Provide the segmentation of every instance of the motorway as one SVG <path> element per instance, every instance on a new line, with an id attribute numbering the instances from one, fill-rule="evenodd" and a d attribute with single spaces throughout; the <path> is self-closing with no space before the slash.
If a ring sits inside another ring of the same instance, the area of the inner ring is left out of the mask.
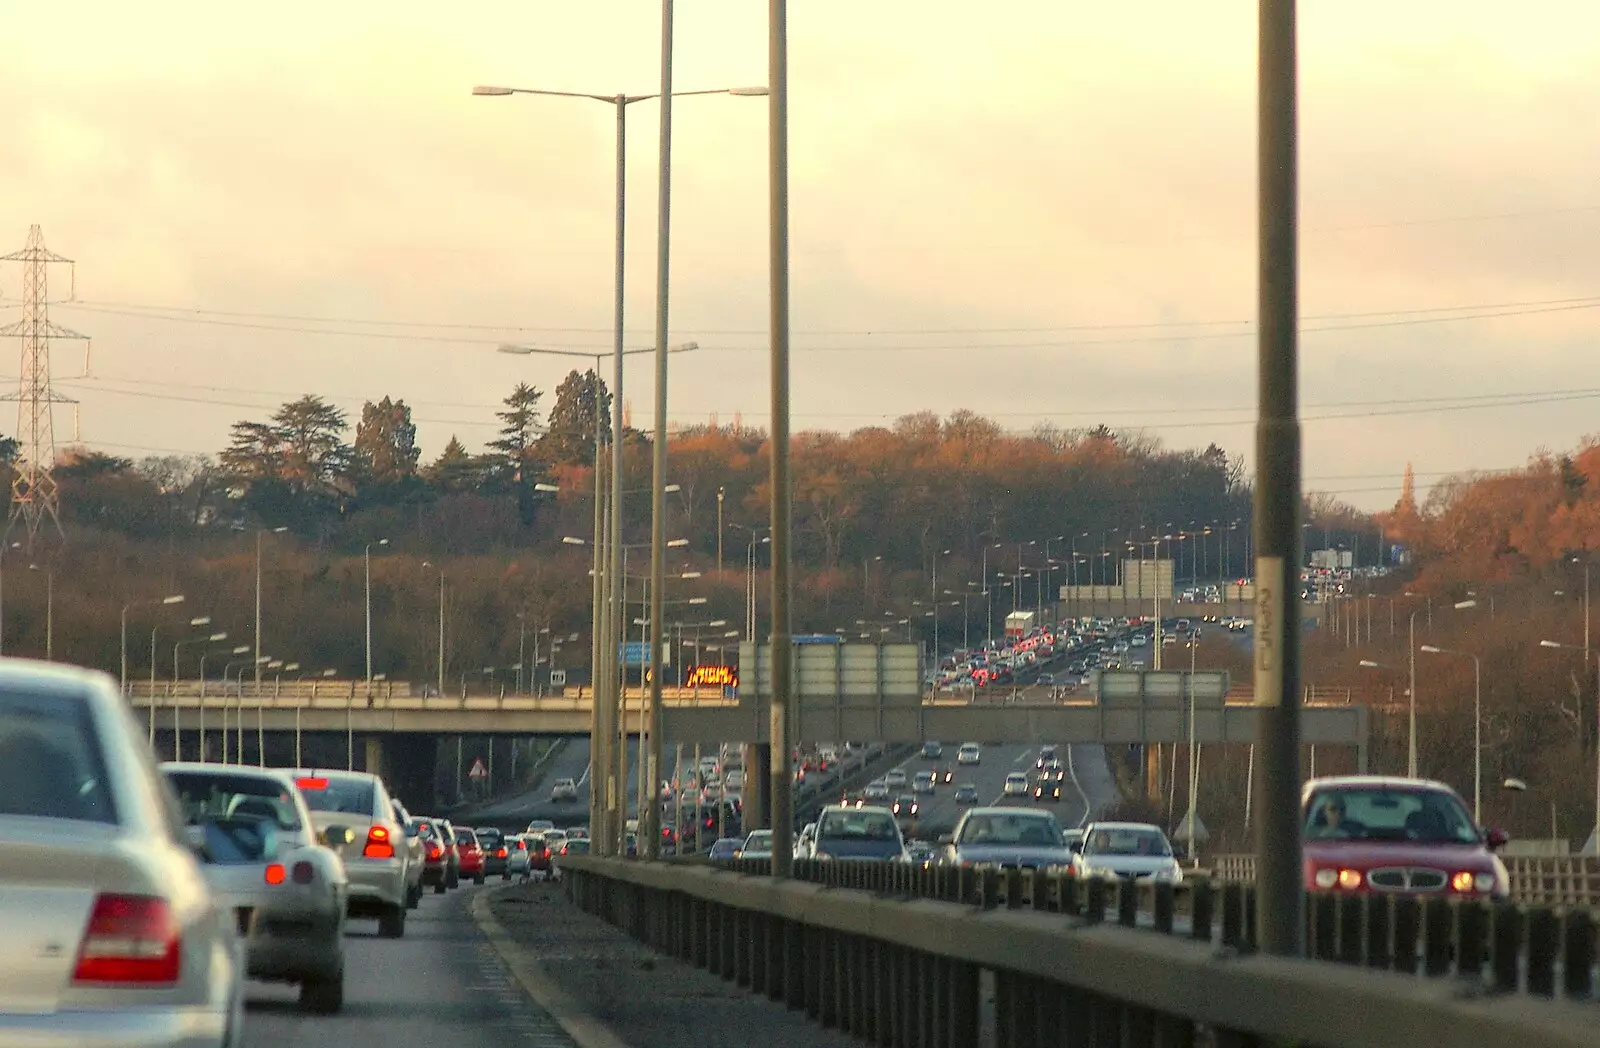
<path id="1" fill-rule="evenodd" d="M 1045 807 L 1054 812 L 1064 828 L 1072 828 L 1118 802 L 1117 792 L 1101 746 L 1093 745 L 1062 746 L 1058 754 L 1069 771 L 1060 802 L 1038 803 L 1031 798 L 1006 800 L 1003 795 L 1004 778 L 1014 770 L 1027 773 L 1032 783 L 1038 747 L 1009 744 L 984 745 L 980 764 L 963 766 L 954 763 L 960 741 L 943 743 L 943 756 L 937 761 L 924 760 L 918 753 L 901 765 L 910 777 L 920 770 L 935 769 L 951 768 L 955 773 L 953 782 L 947 785 L 941 781 L 933 794 L 918 797 L 920 810 L 914 834 L 928 840 L 952 829 L 966 806 L 955 803 L 955 789 L 966 782 L 977 786 L 980 805 L 1007 804 Z M 908 790 L 890 792 L 893 796 Z"/>
<path id="2" fill-rule="evenodd" d="M 426 893 L 420 908 L 410 913 L 403 940 L 379 940 L 373 922 L 355 921 L 348 932 L 344 1010 L 333 1017 L 302 1013 L 294 986 L 248 982 L 243 1042 L 246 1048 L 277 1048 L 284 1045 L 338 1045 L 345 1048 L 571 1048 L 575 1043 L 514 983 L 470 916 L 471 893 L 492 889 L 465 886 L 441 897 Z"/>

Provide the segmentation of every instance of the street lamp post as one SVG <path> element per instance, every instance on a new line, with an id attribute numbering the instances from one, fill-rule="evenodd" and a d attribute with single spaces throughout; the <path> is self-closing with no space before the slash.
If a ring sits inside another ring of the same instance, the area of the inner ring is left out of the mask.
<path id="1" fill-rule="evenodd" d="M 621 569 L 617 548 L 621 537 L 621 485 L 623 461 L 624 358 L 626 183 L 626 106 L 662 96 L 658 94 L 611 95 L 478 85 L 472 92 L 476 96 L 506 96 L 523 94 L 596 100 L 616 107 L 616 203 L 614 297 L 614 364 L 613 381 L 611 505 L 607 570 L 609 576 L 611 606 L 603 624 L 601 650 L 607 663 L 614 661 L 612 654 L 623 637 Z M 605 841 L 616 835 L 612 832 L 596 832 L 619 829 L 621 818 L 620 782 L 611 778 L 608 772 L 604 787 L 605 819 L 617 818 L 619 827 L 591 827 L 596 840 Z M 666 93 L 673 97 L 710 94 L 764 95 L 766 88 L 737 88 Z M 665 369 L 661 358 L 667 351 L 658 330 L 658 400 L 664 392 L 664 383 L 659 383 L 660 371 Z M 658 288 L 658 311 L 665 308 L 664 290 Z M 620 701 L 621 691 L 619 674 L 612 702 Z M 663 167 L 671 161 L 663 141 Z M 671 21 L 670 3 L 664 9 L 664 21 Z M 663 120 L 663 131 L 670 131 L 670 114 Z M 666 68 L 663 83 L 670 83 L 670 68 Z M 665 261 L 658 279 L 665 280 Z M 664 50 L 670 47 L 670 34 L 664 41 Z M 663 180 L 661 192 L 667 193 L 667 182 Z M 659 221 L 667 222 L 664 208 Z"/>
<path id="2" fill-rule="evenodd" d="M 206 640 L 208 638 L 193 638 L 189 640 L 180 640 L 174 650 L 174 669 L 172 693 L 172 707 L 174 742 L 174 760 L 182 760 L 180 709 L 180 698 L 178 692 L 178 646 L 187 643 Z M 152 690 L 151 701 L 154 702 L 155 663 L 156 659 L 155 640 L 155 629 L 152 630 L 151 670 Z M 189 619 L 189 627 L 194 628 L 209 626 L 212 620 L 210 616 L 200 616 Z"/>
<path id="3" fill-rule="evenodd" d="M 1600 743 L 1596 745 L 1596 782 L 1594 834 L 1597 850 L 1600 851 Z M 1579 650 L 1584 652 L 1586 670 L 1588 657 L 1591 653 L 1587 646 L 1572 645 L 1542 639 L 1539 646 L 1554 649 Z M 1594 653 L 1596 657 L 1597 688 L 1596 695 L 1596 713 L 1597 733 L 1600 733 L 1600 653 Z"/>
<path id="4" fill-rule="evenodd" d="M 128 602 L 122 607 L 120 615 L 120 673 L 119 678 L 122 692 L 126 697 L 128 688 L 128 644 L 127 631 L 128 611 L 135 607 L 145 605 L 174 605 L 184 602 L 185 598 L 181 593 L 157 599 Z M 151 729 L 153 734 L 153 715 L 152 713 Z"/>
<path id="5" fill-rule="evenodd" d="M 254 611 L 255 615 L 254 646 L 256 661 L 255 672 L 255 689 L 259 697 L 262 682 L 261 667 L 262 617 L 262 550 L 264 535 L 269 534 L 280 534 L 288 531 L 284 525 L 268 529 L 258 529 L 256 535 L 255 568 L 255 598 Z"/>
<path id="6" fill-rule="evenodd" d="M 365 599 L 365 675 L 367 696 L 371 697 L 373 679 L 372 650 L 373 644 L 371 594 L 371 551 L 373 545 L 386 546 L 390 543 L 386 537 L 374 543 L 366 543 L 364 550 Z"/>
<path id="7" fill-rule="evenodd" d="M 443 699 L 445 682 L 445 575 L 443 565 L 435 565 L 429 561 L 424 561 L 422 567 L 434 567 L 438 572 L 439 578 L 438 593 L 437 656 L 437 696 Z"/>
<path id="8" fill-rule="evenodd" d="M 1425 653 L 1450 655 L 1472 659 L 1474 667 L 1474 769 L 1473 810 L 1475 823 L 1482 826 L 1481 802 L 1482 798 L 1481 671 L 1480 657 L 1475 654 L 1428 645 L 1422 645 L 1419 650 Z"/>

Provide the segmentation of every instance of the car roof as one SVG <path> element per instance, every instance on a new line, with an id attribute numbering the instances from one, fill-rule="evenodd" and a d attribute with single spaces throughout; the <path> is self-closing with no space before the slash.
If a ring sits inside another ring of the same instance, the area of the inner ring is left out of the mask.
<path id="1" fill-rule="evenodd" d="M 865 805 L 861 806 L 851 805 L 829 804 L 822 809 L 822 814 L 830 811 L 879 813 L 886 815 L 893 815 L 889 808 L 879 805 Z"/>
<path id="2" fill-rule="evenodd" d="M 1106 830 L 1122 830 L 1127 831 L 1131 830 L 1163 832 L 1159 826 L 1150 823 L 1119 821 L 1098 821 L 1089 824 L 1085 829 Z"/>
<path id="3" fill-rule="evenodd" d="M 1301 798 L 1303 803 L 1317 790 L 1333 788 L 1383 788 L 1424 791 L 1440 791 L 1454 794 L 1455 790 L 1447 784 L 1440 781 L 1400 776 L 1362 775 L 1333 776 L 1310 779 L 1303 785 Z"/>
<path id="4" fill-rule="evenodd" d="M 194 774 L 208 774 L 251 777 L 269 780 L 281 784 L 293 785 L 294 777 L 289 773 L 278 769 L 264 768 L 256 766 L 225 764 L 212 762 L 176 761 L 168 761 L 159 763 L 159 769 L 163 772 L 178 772 Z"/>
<path id="5" fill-rule="evenodd" d="M 1008 806 L 983 806 L 968 808 L 965 815 L 1003 815 L 1033 817 L 1055 817 L 1053 813 L 1040 808 Z"/>

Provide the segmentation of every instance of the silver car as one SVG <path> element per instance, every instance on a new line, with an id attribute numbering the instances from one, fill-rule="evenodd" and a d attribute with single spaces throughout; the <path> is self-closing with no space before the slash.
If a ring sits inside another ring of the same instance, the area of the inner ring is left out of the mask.
<path id="1" fill-rule="evenodd" d="M 333 1013 L 342 1008 L 348 880 L 341 858 L 317 841 L 312 816 L 293 780 L 284 772 L 241 766 L 195 763 L 167 763 L 160 766 L 179 803 L 190 830 L 202 844 L 207 862 L 203 870 L 217 900 L 238 915 L 240 929 L 246 936 L 246 975 L 257 979 L 299 983 L 302 1006 L 319 1013 Z"/>
<path id="2" fill-rule="evenodd" d="M 410 888 L 410 852 L 405 829 L 397 819 L 386 787 L 375 774 L 349 771 L 300 770 L 293 773 L 323 841 L 343 859 L 349 882 L 348 912 L 353 917 L 377 917 L 380 938 L 401 938 L 404 934 Z"/>
<path id="3" fill-rule="evenodd" d="M 102 674 L 19 660 L 0 661 L 0 884 L 0 1043 L 47 1048 L 85 1045 L 190 1048 L 235 1046 L 241 1039 L 243 958 L 234 913 L 216 901 L 187 838 L 181 817 L 150 753 L 143 728 L 135 725 L 114 681 Z"/>

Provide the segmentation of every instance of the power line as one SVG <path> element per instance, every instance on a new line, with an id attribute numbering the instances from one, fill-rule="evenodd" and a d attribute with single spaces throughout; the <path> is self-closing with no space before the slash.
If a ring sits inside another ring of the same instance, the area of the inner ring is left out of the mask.
<path id="1" fill-rule="evenodd" d="M 204 309 L 197 307 L 162 306 L 133 303 L 76 301 L 59 303 L 60 307 L 129 318 L 308 334 L 465 344 L 496 343 L 500 340 L 415 333 L 426 330 L 515 334 L 610 334 L 610 328 L 532 326 L 410 321 Z M 1408 318 L 1418 322 L 1443 322 L 1600 307 L 1600 296 L 1592 296 L 1379 310 L 1336 312 L 1303 315 L 1302 323 L 1395 318 L 1379 326 L 1390 326 Z M 1254 319 L 1213 319 L 1169 322 L 1129 322 L 1020 327 L 825 329 L 796 330 L 796 335 L 828 337 L 922 336 L 976 334 L 1043 334 L 1055 332 L 1100 332 L 1233 327 L 1253 328 Z M 1028 343 L 943 347 L 903 347 L 915 350 L 938 348 L 1044 348 L 1054 345 L 1103 344 L 1089 341 L 1078 343 Z M 728 329 L 694 328 L 687 332 L 705 336 L 750 336 L 767 334 L 765 329 Z M 1190 333 L 1135 340 L 1176 340 L 1216 337 L 1245 337 L 1252 331 L 1211 334 Z M 316 327 L 294 327 L 286 324 L 325 324 L 395 329 L 391 331 L 355 331 Z M 1346 324 L 1305 330 L 1344 330 L 1373 325 Z M 764 346 L 744 347 L 704 347 L 709 349 L 766 351 Z M 609 349 L 610 343 L 595 342 L 594 349 Z M 831 347 L 836 351 L 852 351 L 861 347 Z"/>

